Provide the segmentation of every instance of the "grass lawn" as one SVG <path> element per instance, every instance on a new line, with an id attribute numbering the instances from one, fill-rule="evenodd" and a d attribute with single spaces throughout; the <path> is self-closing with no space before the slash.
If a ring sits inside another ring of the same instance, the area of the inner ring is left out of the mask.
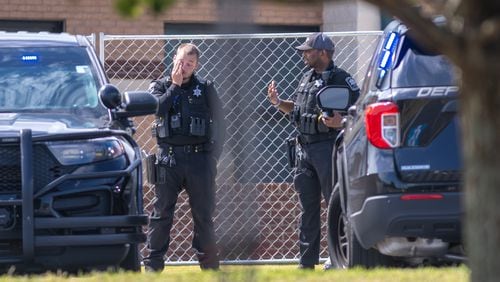
<path id="1" fill-rule="evenodd" d="M 469 269 L 464 266 L 457 267 L 435 268 L 430 267 L 398 269 L 375 269 L 371 270 L 359 269 L 323 271 L 320 267 L 313 271 L 297 270 L 295 265 L 263 265 L 245 266 L 223 265 L 220 272 L 206 271 L 201 271 L 198 266 L 169 266 L 161 273 L 94 273 L 77 276 L 69 276 L 52 274 L 25 276 L 12 276 L 6 275 L 0 276 L 0 282 L 7 281 L 11 282 L 29 281 L 62 282 L 70 281 L 74 282 L 87 281 L 104 282 L 115 281 L 120 282 L 124 281 L 143 282 L 169 281 L 182 282 L 202 282 L 206 281 L 235 282 L 280 281 L 285 282 L 298 281 L 302 282 L 317 281 L 347 281 L 352 282 L 370 281 L 374 282 L 407 281 L 465 282 L 469 280 Z"/>

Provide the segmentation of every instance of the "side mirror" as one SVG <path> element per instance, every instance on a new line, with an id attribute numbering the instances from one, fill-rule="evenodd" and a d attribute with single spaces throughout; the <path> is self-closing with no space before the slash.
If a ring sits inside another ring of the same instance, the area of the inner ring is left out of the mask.
<path id="1" fill-rule="evenodd" d="M 111 84 L 104 84 L 99 90 L 98 94 L 104 106 L 109 109 L 115 109 L 121 105 L 122 101 L 122 97 L 119 90 L 113 85 Z"/>
<path id="2" fill-rule="evenodd" d="M 158 103 L 158 99 L 151 93 L 144 91 L 132 91 L 126 92 L 122 95 L 118 89 L 114 85 L 106 84 L 99 91 L 99 96 L 104 106 L 112 111 L 115 118 L 123 118 L 146 115 L 157 113 Z"/>
<path id="3" fill-rule="evenodd" d="M 345 87 L 335 86 L 327 86 L 319 91 L 316 97 L 318 106 L 328 115 L 335 111 L 346 112 L 349 106 L 350 94 L 349 90 Z"/>
<path id="4" fill-rule="evenodd" d="M 119 113 L 120 115 L 133 116 L 137 116 L 153 114 L 157 112 L 158 105 L 158 101 L 157 97 L 150 93 L 145 91 L 131 91 L 123 93 L 123 102 L 122 106 L 124 111 L 123 113 Z"/>

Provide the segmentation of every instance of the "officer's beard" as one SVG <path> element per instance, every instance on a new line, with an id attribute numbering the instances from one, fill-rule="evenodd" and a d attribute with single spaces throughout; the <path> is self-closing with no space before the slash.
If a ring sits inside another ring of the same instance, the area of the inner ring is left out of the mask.
<path id="1" fill-rule="evenodd" d="M 319 65 L 319 64 L 318 60 L 314 61 L 309 61 L 311 60 L 304 59 L 304 61 L 305 65 L 309 67 L 309 68 L 313 68 L 314 69 L 318 67 Z"/>
<path id="2" fill-rule="evenodd" d="M 309 60 L 304 58 L 303 61 L 306 66 L 312 68 L 314 67 L 310 62 Z"/>

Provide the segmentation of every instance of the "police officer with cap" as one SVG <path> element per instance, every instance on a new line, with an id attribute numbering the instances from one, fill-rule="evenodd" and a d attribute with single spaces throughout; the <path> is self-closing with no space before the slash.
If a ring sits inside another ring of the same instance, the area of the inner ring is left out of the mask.
<path id="1" fill-rule="evenodd" d="M 225 132 L 223 107 L 212 82 L 204 79 L 195 74 L 200 54 L 198 49 L 194 44 L 186 43 L 179 46 L 174 57 L 173 69 L 170 76 L 152 82 L 149 90 L 159 98 L 159 106 L 152 130 L 158 144 L 158 150 L 153 172 L 155 197 L 153 214 L 150 219 L 147 246 L 150 254 L 143 259 L 147 271 L 162 271 L 164 267 L 164 256 L 168 250 L 170 239 L 170 232 L 173 222 L 175 206 L 179 194 L 184 187 L 188 195 L 194 224 L 193 240 L 192 244 L 202 269 L 219 269 L 219 261 L 213 221 L 215 205 L 215 182 L 217 161 L 222 151 Z"/>
<path id="2" fill-rule="evenodd" d="M 322 32 L 309 35 L 304 43 L 296 47 L 302 54 L 304 63 L 311 69 L 304 74 L 300 80 L 298 87 L 291 99 L 287 100 L 280 99 L 276 83 L 272 81 L 268 87 L 268 99 L 275 107 L 284 113 L 290 114 L 292 124 L 296 127 L 299 133 L 297 137 L 297 158 L 294 179 L 294 185 L 299 197 L 302 210 L 299 235 L 300 263 L 299 268 L 306 269 L 314 269 L 315 265 L 319 263 L 321 228 L 320 216 L 321 194 L 327 203 L 333 188 L 332 181 L 332 154 L 335 139 L 341 127 L 342 116 L 336 111 L 332 117 L 323 116 L 316 102 L 316 95 L 324 86 L 333 85 L 347 87 L 350 92 L 350 103 L 353 104 L 359 96 L 359 88 L 350 74 L 335 65 L 332 59 L 334 52 L 334 42 Z"/>

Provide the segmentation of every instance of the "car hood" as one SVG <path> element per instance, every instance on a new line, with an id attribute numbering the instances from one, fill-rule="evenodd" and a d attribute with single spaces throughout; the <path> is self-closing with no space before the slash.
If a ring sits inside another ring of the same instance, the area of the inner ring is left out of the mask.
<path id="1" fill-rule="evenodd" d="M 33 113 L 0 113 L 0 135 L 5 135 L 1 133 L 17 131 L 17 132 L 23 129 L 31 129 L 34 135 L 52 133 L 60 133 L 93 130 L 105 128 L 107 121 L 102 119 L 88 118 L 68 113 L 59 114 L 61 113 L 48 114 L 46 113 L 41 114 Z"/>

